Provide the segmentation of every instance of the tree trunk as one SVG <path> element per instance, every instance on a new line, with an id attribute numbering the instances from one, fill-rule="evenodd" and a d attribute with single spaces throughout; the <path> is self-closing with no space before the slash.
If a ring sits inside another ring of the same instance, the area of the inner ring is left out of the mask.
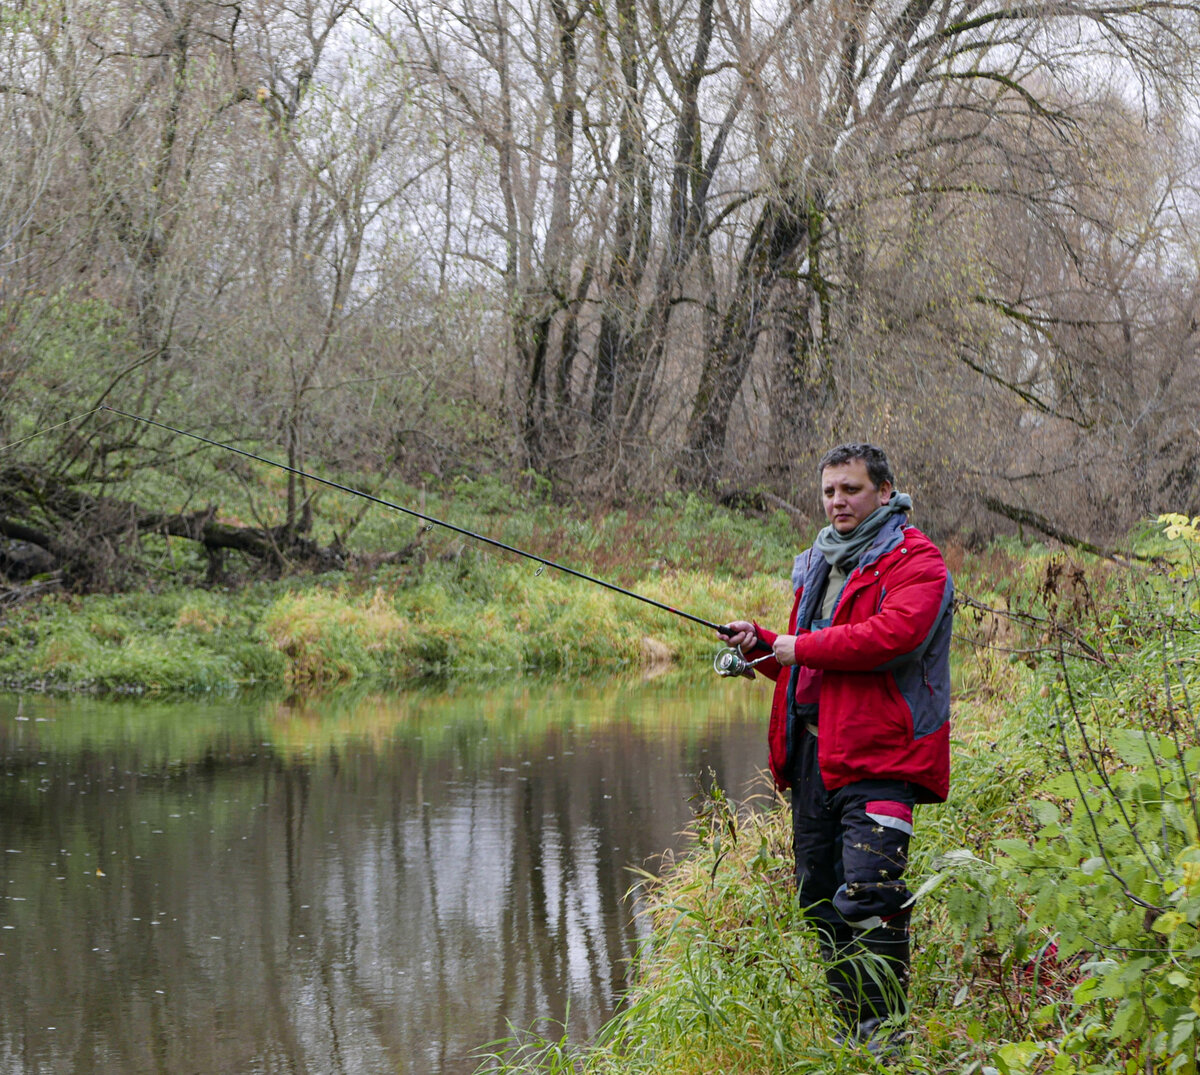
<path id="1" fill-rule="evenodd" d="M 792 264 L 796 253 L 809 236 L 809 216 L 781 198 L 773 198 L 765 204 L 739 269 L 736 288 L 722 321 L 719 335 L 703 366 L 688 426 L 686 450 L 680 473 L 684 483 L 712 486 L 720 470 L 732 406 L 748 370 L 763 324 L 763 315 L 782 272 Z"/>

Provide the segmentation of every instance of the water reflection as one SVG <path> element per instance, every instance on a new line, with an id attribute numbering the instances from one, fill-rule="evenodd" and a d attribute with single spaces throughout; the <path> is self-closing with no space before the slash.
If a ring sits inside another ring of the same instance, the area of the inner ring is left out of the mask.
<path id="1" fill-rule="evenodd" d="M 624 986 L 639 927 L 626 899 L 631 872 L 677 842 L 699 779 L 710 768 L 737 795 L 752 786 L 763 757 L 762 694 L 707 681 L 542 689 L 519 685 L 443 694 L 210 704 L 110 703 L 0 697 L 0 1069 L 7 1071 L 336 1072 L 467 1073 L 473 1049 L 543 1017 L 565 1018 L 577 1039 L 595 1032 Z"/>

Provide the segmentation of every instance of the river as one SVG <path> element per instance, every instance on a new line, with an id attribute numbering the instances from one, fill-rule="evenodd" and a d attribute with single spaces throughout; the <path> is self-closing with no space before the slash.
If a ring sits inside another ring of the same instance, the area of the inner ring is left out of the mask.
<path id="1" fill-rule="evenodd" d="M 550 685 L 531 678 L 452 690 L 164 702 L 0 695 L 0 1070 L 6 1072 L 262 1072 L 466 1074 L 476 1069 L 481 1047 L 518 1029 L 565 1020 L 571 1038 L 585 1041 L 613 1011 L 643 930 L 630 889 L 640 869 L 656 870 L 663 851 L 685 849 L 682 833 L 702 788 L 714 778 L 736 799 L 762 792 L 767 698 L 762 686 L 708 676 Z"/>

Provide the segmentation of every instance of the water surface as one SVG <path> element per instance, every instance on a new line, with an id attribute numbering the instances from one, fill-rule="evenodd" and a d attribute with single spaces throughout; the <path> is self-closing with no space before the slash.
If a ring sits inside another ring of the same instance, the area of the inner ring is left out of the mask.
<path id="1" fill-rule="evenodd" d="M 698 792 L 713 776 L 737 798 L 761 791 L 766 698 L 761 686 L 709 679 L 546 687 L 530 681 L 439 693 L 167 703 L 0 697 L 0 1071 L 467 1073 L 481 1044 L 546 1018 L 567 1019 L 572 1037 L 585 1039 L 613 1012 L 641 932 L 630 867 L 654 869 L 663 850 L 677 848 Z"/>

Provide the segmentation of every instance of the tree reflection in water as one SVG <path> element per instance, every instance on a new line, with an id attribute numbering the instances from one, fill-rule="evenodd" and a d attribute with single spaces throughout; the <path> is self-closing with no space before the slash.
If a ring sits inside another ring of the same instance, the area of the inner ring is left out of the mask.
<path id="1" fill-rule="evenodd" d="M 700 683 L 603 684 L 585 688 L 509 686 L 458 692 L 210 704 L 0 698 L 0 1069 L 8 1071 L 335 1072 L 469 1072 L 473 1049 L 541 1019 L 569 1019 L 572 1036 L 587 1038 L 614 1009 L 639 937 L 629 869 L 676 845 L 701 778 L 711 768 L 735 796 L 749 793 L 763 759 L 761 693 L 706 680 Z"/>

